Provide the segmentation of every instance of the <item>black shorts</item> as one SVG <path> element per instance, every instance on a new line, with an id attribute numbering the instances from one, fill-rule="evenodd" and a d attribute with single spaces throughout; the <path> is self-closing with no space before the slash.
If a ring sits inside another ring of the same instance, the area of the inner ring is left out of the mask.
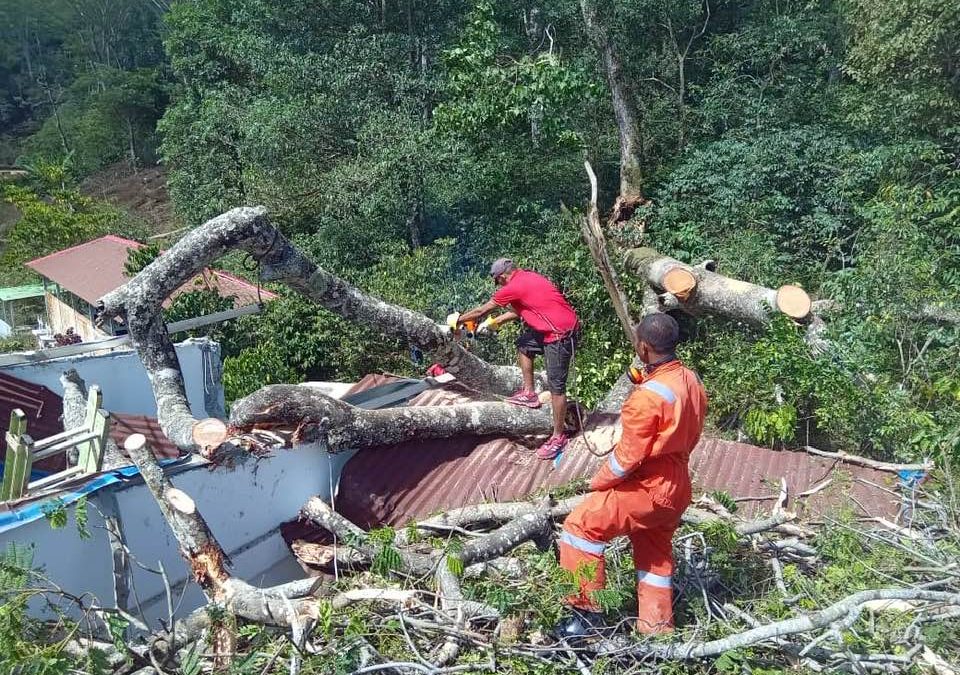
<path id="1" fill-rule="evenodd" d="M 576 346 L 579 342 L 580 332 L 579 327 L 561 339 L 548 343 L 544 343 L 545 335 L 528 327 L 516 340 L 516 345 L 518 350 L 531 358 L 543 354 L 545 359 L 548 388 L 552 394 L 562 394 L 566 393 L 566 387 L 570 366 Z"/>

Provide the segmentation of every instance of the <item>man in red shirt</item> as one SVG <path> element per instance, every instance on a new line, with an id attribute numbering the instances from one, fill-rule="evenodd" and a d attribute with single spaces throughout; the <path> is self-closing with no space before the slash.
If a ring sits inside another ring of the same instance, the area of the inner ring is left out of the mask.
<path id="1" fill-rule="evenodd" d="M 535 272 L 516 268 L 512 260 L 501 257 L 492 264 L 490 274 L 499 288 L 487 303 L 459 315 L 457 324 L 479 320 L 499 308 L 510 307 L 508 311 L 496 317 L 489 317 L 480 324 L 478 331 L 493 330 L 505 322 L 520 319 L 527 328 L 517 339 L 518 359 L 523 379 L 523 388 L 506 400 L 512 404 L 535 408 L 541 405 L 534 388 L 534 357 L 542 354 L 545 358 L 548 387 L 550 391 L 554 426 L 553 435 L 536 451 L 540 459 L 552 459 L 562 452 L 568 442 L 564 426 L 566 407 L 566 384 L 580 330 L 579 321 L 575 311 L 563 295 L 550 280 Z"/>

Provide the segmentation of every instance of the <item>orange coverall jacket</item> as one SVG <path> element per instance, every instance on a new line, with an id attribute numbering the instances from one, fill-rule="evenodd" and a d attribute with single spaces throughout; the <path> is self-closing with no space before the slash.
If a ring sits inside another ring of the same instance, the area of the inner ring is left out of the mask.
<path id="1" fill-rule="evenodd" d="M 592 491 L 565 521 L 560 543 L 561 566 L 580 577 L 580 594 L 567 600 L 573 605 L 595 611 L 597 607 L 590 596 L 591 592 L 603 587 L 605 578 L 603 553 L 606 543 L 617 536 L 627 535 L 631 539 L 637 576 L 640 620 L 637 628 L 644 632 L 656 632 L 672 628 L 672 536 L 691 500 L 691 485 L 688 467 L 689 456 L 699 439 L 703 428 L 707 404 L 705 391 L 697 375 L 676 360 L 658 366 L 629 396 L 621 411 L 622 438 L 591 481 Z M 593 568 L 590 573 L 582 574 L 585 563 Z"/>

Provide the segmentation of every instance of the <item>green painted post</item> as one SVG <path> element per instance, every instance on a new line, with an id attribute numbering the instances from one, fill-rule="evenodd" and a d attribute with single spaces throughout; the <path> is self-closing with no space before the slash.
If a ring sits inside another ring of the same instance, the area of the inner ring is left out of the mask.
<path id="1" fill-rule="evenodd" d="M 102 466 L 104 451 L 109 433 L 109 413 L 101 409 L 102 401 L 102 393 L 98 385 L 92 385 L 89 390 L 83 430 L 96 432 L 99 434 L 98 438 L 78 444 L 79 455 L 78 464 L 84 473 L 93 473 L 101 470 Z"/>
<path id="2" fill-rule="evenodd" d="M 17 489 L 17 479 L 23 474 L 21 466 L 28 458 L 24 455 L 22 437 L 26 430 L 26 416 L 21 409 L 14 409 L 11 413 L 9 426 L 6 436 L 6 453 L 4 465 L 4 473 L 2 487 L 0 487 L 0 500 L 8 500 L 18 498 L 23 488 Z M 25 475 L 29 476 L 29 469 Z"/>
<path id="3" fill-rule="evenodd" d="M 10 499 L 18 499 L 23 497 L 27 494 L 32 467 L 34 448 L 34 441 L 28 434 L 21 434 L 19 437 L 19 450 L 21 459 L 18 466 L 18 470 L 13 478 L 13 493 Z"/>

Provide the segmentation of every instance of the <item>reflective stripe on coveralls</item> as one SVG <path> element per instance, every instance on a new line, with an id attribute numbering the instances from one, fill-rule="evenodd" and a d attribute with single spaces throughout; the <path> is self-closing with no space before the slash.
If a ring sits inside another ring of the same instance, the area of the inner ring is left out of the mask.
<path id="1" fill-rule="evenodd" d="M 581 591 L 567 600 L 570 604 L 592 611 L 600 609 L 591 597 L 593 592 L 603 588 L 605 580 L 603 552 L 605 543 L 617 536 L 628 535 L 632 545 L 639 607 L 638 630 L 645 633 L 668 631 L 672 629 L 672 537 L 683 511 L 690 502 L 688 458 L 701 433 L 706 409 L 706 396 L 697 377 L 676 360 L 656 369 L 651 379 L 636 387 L 624 405 L 621 415 L 623 434 L 621 441 L 598 471 L 590 484 L 593 490 L 565 521 L 560 542 L 560 561 L 563 568 L 573 573 Z"/>

